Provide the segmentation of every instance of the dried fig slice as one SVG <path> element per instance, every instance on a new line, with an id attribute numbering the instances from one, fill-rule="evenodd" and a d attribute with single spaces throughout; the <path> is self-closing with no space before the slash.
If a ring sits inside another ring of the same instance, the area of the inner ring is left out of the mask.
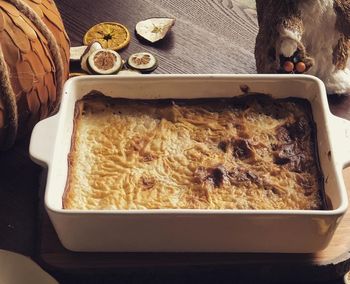
<path id="1" fill-rule="evenodd" d="M 116 52 L 112 50 L 108 49 L 99 49 L 95 51 L 88 57 L 88 66 L 91 71 L 91 73 L 103 75 L 108 75 L 118 73 L 122 66 L 122 60 L 120 55 Z"/>
<path id="2" fill-rule="evenodd" d="M 136 34 L 143 38 L 144 39 L 152 43 L 154 43 L 164 38 L 175 22 L 175 19 L 169 18 L 151 18 L 144 20 L 137 23 L 135 28 L 136 32 Z"/>
<path id="3" fill-rule="evenodd" d="M 140 53 L 135 53 L 130 56 L 127 61 L 127 64 L 131 69 L 138 70 L 141 72 L 150 72 L 156 69 L 158 65 L 157 60 L 154 55 L 148 52 L 138 52 Z"/>

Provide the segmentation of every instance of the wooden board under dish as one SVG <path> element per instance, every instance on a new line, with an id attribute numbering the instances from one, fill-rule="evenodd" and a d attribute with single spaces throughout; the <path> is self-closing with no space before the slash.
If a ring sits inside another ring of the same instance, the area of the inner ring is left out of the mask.
<path id="1" fill-rule="evenodd" d="M 39 235 L 36 256 L 38 262 L 47 270 L 57 275 L 77 274 L 84 275 L 84 271 L 88 275 L 91 271 L 104 277 L 115 274 L 119 271 L 124 274 L 131 273 L 162 273 L 166 275 L 175 273 L 180 281 L 182 275 L 195 274 L 191 277 L 196 277 L 196 273 L 205 279 L 205 273 L 222 273 L 219 275 L 239 275 L 244 274 L 255 279 L 271 279 L 279 281 L 286 279 L 299 281 L 301 276 L 306 280 L 326 280 L 340 278 L 350 267 L 350 211 L 348 210 L 328 247 L 324 250 L 315 254 L 305 254 L 229 253 L 77 253 L 66 250 L 60 243 L 52 225 L 41 203 L 39 210 Z M 350 167 L 343 171 L 349 197 L 350 195 Z M 42 186 L 46 183 L 45 179 L 46 173 L 42 174 Z M 250 275 L 253 268 L 255 275 Z"/>

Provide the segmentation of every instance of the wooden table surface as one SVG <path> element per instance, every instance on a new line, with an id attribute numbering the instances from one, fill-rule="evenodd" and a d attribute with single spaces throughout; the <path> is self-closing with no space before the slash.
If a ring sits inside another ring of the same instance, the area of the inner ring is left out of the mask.
<path id="1" fill-rule="evenodd" d="M 128 27 L 132 33 L 130 45 L 119 53 L 124 59 L 134 52 L 147 51 L 154 53 L 159 61 L 159 66 L 153 73 L 256 73 L 253 51 L 257 29 L 256 13 L 254 9 L 254 0 L 199 0 L 195 1 L 173 0 L 87 0 L 83 1 L 56 0 L 73 47 L 81 44 L 84 33 L 91 26 L 102 21 L 117 21 Z M 28 140 L 19 141 L 10 151 L 0 153 L 0 248 L 16 251 L 33 257 L 60 279 L 67 283 L 73 279 L 79 279 L 84 283 L 99 283 L 91 274 L 91 266 L 95 265 L 93 272 L 100 277 L 108 277 L 112 274 L 120 280 L 132 279 L 136 282 L 153 282 L 172 279 L 184 282 L 196 279 L 215 281 L 214 272 L 231 277 L 242 279 L 259 267 L 259 278 L 278 282 L 278 277 L 270 277 L 274 274 L 272 268 L 262 264 L 274 257 L 263 255 L 254 264 L 249 266 L 250 271 L 244 270 L 251 260 L 247 254 L 241 254 L 235 257 L 235 263 L 229 261 L 230 255 L 217 254 L 191 255 L 185 262 L 183 256 L 168 254 L 157 255 L 131 254 L 119 255 L 120 270 L 110 271 L 116 267 L 106 267 L 106 262 L 115 260 L 115 256 L 104 254 L 102 259 L 97 255 L 84 255 L 67 252 L 60 245 L 50 223 L 42 209 L 39 192 L 41 169 L 29 160 L 28 153 Z M 160 16 L 176 18 L 176 24 L 165 40 L 154 45 L 148 45 L 138 41 L 133 32 L 136 22 L 147 18 Z M 328 279 L 343 272 L 333 268 L 334 276 L 326 275 L 329 269 L 319 273 L 308 260 L 309 256 L 300 262 L 300 256 L 290 255 L 275 267 L 292 278 L 304 279 L 299 273 L 309 267 L 307 278 Z M 331 97 L 329 101 L 331 110 L 334 114 L 350 120 L 350 96 L 348 97 Z M 128 266 L 136 257 L 139 267 L 148 268 L 140 271 L 135 265 L 133 270 L 127 270 Z M 157 273 L 160 262 L 164 262 L 162 266 L 165 274 L 161 277 Z M 69 270 L 64 271 L 67 258 L 71 265 Z M 172 264 L 169 269 L 165 269 L 167 261 Z M 282 265 L 290 260 L 293 266 Z M 171 270 L 175 267 L 181 267 L 181 270 Z M 236 260 L 242 258 L 241 264 Z M 338 262 L 345 261 L 338 258 Z"/>

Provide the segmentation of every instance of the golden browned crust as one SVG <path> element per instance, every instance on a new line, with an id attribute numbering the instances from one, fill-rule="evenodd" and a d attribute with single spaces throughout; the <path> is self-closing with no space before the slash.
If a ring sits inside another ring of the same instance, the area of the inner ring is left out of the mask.
<path id="1" fill-rule="evenodd" d="M 80 127 L 79 128 L 79 123 L 81 123 L 81 115 L 83 114 L 84 102 L 85 101 L 81 100 L 76 103 L 75 107 L 73 125 L 73 130 L 71 142 L 71 147 L 70 152 L 68 155 L 68 171 L 66 185 L 63 196 L 62 200 L 62 204 L 63 208 L 68 208 L 69 206 L 69 201 L 70 199 L 71 201 L 73 192 L 68 190 L 70 183 L 71 185 L 74 181 L 74 177 L 72 172 L 72 168 L 74 163 L 74 154 L 78 149 L 77 140 L 78 142 L 77 135 L 77 131 Z"/>
<path id="2" fill-rule="evenodd" d="M 249 94 L 243 97 L 219 100 L 142 101 L 88 97 L 78 103 L 72 147 L 69 157 L 69 174 L 66 193 L 63 199 L 63 207 L 69 209 L 155 209 L 166 208 L 215 209 L 323 209 L 320 185 L 321 175 L 317 165 L 317 158 L 315 150 L 315 135 L 308 102 L 300 99 L 284 99 L 274 100 L 266 96 Z"/>

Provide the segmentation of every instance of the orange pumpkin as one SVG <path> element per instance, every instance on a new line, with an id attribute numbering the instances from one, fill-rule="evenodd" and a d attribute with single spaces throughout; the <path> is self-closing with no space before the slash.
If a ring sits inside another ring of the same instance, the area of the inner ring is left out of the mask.
<path id="1" fill-rule="evenodd" d="M 37 122 L 53 113 L 56 109 L 59 102 L 64 81 L 68 78 L 69 66 L 69 39 L 66 33 L 61 17 L 53 0 L 0 0 L 0 149 L 6 149 L 12 146 L 15 141 L 30 131 Z"/>

